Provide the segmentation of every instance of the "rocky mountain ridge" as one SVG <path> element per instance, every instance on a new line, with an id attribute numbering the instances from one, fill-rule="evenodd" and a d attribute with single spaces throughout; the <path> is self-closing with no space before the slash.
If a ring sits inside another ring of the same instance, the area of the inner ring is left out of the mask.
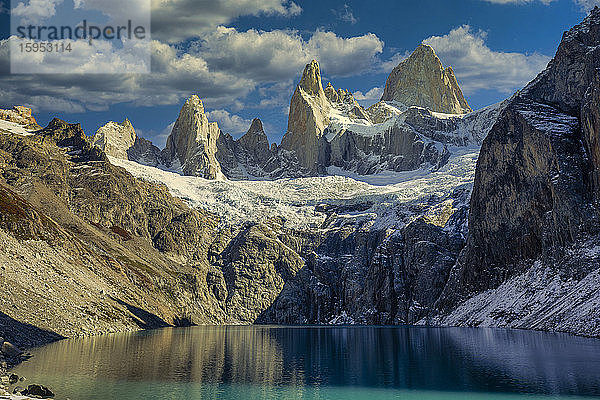
<path id="1" fill-rule="evenodd" d="M 485 118 L 492 122 L 494 111 L 465 114 L 471 110 L 462 95 L 451 69 L 443 69 L 440 61 L 429 46 L 420 45 L 410 58 L 400 64 L 388 78 L 387 94 L 394 90 L 421 94 L 416 96 L 385 95 L 382 101 L 365 110 L 348 91 L 334 88 L 330 82 L 323 88 L 319 63 L 315 59 L 306 66 L 291 99 L 287 130 L 279 146 L 269 146 L 266 136 L 251 140 L 253 132 L 263 130 L 256 127 L 254 120 L 247 134 L 238 140 L 221 131 L 216 123 L 208 121 L 201 101 L 196 95 L 186 101 L 167 141 L 167 147 L 158 155 L 158 150 L 148 143 L 131 143 L 123 140 L 119 158 L 132 160 L 147 165 L 162 164 L 186 174 L 211 179 L 274 179 L 278 178 L 327 175 L 331 167 L 358 174 L 372 174 L 384 171 L 409 171 L 428 165 L 435 169 L 443 165 L 449 158 L 448 146 L 478 145 L 487 133 L 485 129 L 468 122 Z M 123 152 L 129 152 L 128 158 L 123 157 Z M 415 76 L 408 73 L 416 68 Z M 119 138 L 123 134 L 112 134 Z"/>
<path id="2" fill-rule="evenodd" d="M 453 70 L 450 66 L 444 69 L 440 60 L 431 46 L 422 43 L 409 57 L 394 68 L 387 80 L 381 100 L 386 101 L 396 101 L 406 105 L 418 106 L 436 112 L 451 114 L 461 114 L 468 113 L 473 111 L 465 99 L 459 86 Z"/>

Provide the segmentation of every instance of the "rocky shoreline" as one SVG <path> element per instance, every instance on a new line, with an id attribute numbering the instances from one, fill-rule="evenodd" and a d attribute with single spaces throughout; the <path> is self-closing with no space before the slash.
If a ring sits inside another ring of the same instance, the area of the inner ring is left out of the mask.
<path id="1" fill-rule="evenodd" d="M 27 384 L 27 379 L 10 372 L 10 368 L 14 367 L 20 363 L 32 357 L 31 354 L 24 352 L 10 342 L 6 341 L 0 336 L 0 400 L 25 400 L 34 398 L 39 399 L 53 398 L 54 394 L 50 389 L 38 384 Z"/>

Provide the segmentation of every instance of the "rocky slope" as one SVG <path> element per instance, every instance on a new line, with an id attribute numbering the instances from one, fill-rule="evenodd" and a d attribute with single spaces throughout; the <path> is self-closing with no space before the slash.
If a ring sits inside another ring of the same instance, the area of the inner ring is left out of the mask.
<path id="1" fill-rule="evenodd" d="M 386 101 L 396 101 L 405 105 L 426 108 L 432 111 L 450 114 L 460 114 L 467 113 L 472 111 L 464 97 L 451 67 L 444 68 L 433 48 L 422 43 L 409 57 L 394 68 L 387 80 L 381 100 Z"/>
<path id="2" fill-rule="evenodd" d="M 463 149 L 462 153 L 453 154 L 445 166 L 434 172 L 424 169 L 414 174 L 388 176 L 386 186 L 379 183 L 372 184 L 337 176 L 243 182 L 243 181 L 214 182 L 187 177 L 125 161 L 113 160 L 141 179 L 164 184 L 176 195 L 187 200 L 192 206 L 218 213 L 224 226 L 236 227 L 248 222 L 265 226 L 267 232 L 284 245 L 291 256 L 300 260 L 293 269 L 278 261 L 285 271 L 294 271 L 283 276 L 281 291 L 258 317 L 258 322 L 281 323 L 388 323 L 413 322 L 424 316 L 443 288 L 443 284 L 465 241 L 468 197 L 473 180 L 477 149 Z M 267 246 L 264 251 L 245 259 L 274 259 L 279 256 Z M 253 267 L 246 267 L 246 274 L 254 274 Z M 262 282 L 259 276 L 252 279 Z"/>
<path id="3" fill-rule="evenodd" d="M 598 308 L 594 306 L 598 288 L 596 276 L 600 261 L 596 246 L 600 229 L 597 191 L 598 151 L 598 71 L 600 60 L 597 55 L 600 42 L 600 9 L 596 7 L 582 23 L 565 33 L 556 55 L 545 70 L 508 104 L 485 140 L 481 150 L 470 207 L 468 243 L 452 273 L 444 294 L 439 301 L 440 310 L 447 312 L 459 305 L 458 311 L 437 319 L 443 323 L 479 325 L 495 325 L 558 330 L 598 335 Z M 534 288 L 523 285 L 528 279 L 539 282 Z M 513 293 L 505 302 L 501 302 L 499 296 Z M 526 308 L 523 302 L 528 299 L 533 300 Z"/>
<path id="4" fill-rule="evenodd" d="M 4 289 L 0 294 L 1 336 L 20 346 L 29 346 L 58 338 L 193 323 L 251 323 L 280 291 L 284 277 L 292 277 L 301 261 L 263 226 L 246 225 L 233 228 L 220 228 L 217 216 L 189 208 L 180 200 L 171 196 L 165 187 L 136 179 L 123 169 L 112 165 L 103 151 L 92 145 L 78 124 L 71 124 L 55 119 L 43 130 L 26 135 L 16 134 L 0 134 L 0 280 Z M 242 266 L 252 268 L 264 281 L 255 280 L 245 272 L 238 272 Z M 270 250 L 263 258 L 255 257 L 265 245 Z M 261 296 L 250 299 L 245 295 L 260 290 Z"/>

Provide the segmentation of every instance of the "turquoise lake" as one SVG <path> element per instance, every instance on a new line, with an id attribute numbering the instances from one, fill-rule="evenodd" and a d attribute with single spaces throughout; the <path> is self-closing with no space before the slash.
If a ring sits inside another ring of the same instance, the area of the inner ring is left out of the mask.
<path id="1" fill-rule="evenodd" d="M 65 340 L 32 350 L 33 358 L 17 367 L 14 372 L 27 378 L 26 383 L 40 383 L 51 388 L 59 400 L 114 399 L 434 399 L 510 399 L 589 398 L 600 396 L 600 340 L 560 334 L 513 330 L 470 328 L 386 327 L 352 327 L 202 326 L 188 328 L 166 329 Z"/>

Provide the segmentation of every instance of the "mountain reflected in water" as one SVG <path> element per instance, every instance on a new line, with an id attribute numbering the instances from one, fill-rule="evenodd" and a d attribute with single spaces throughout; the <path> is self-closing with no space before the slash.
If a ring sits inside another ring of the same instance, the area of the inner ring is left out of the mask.
<path id="1" fill-rule="evenodd" d="M 34 350 L 34 358 L 17 368 L 16 373 L 51 386 L 60 398 L 83 399 L 110 398 L 117 395 L 125 399 L 154 394 L 166 398 L 317 398 L 334 398 L 341 395 L 359 398 L 404 392 L 422 398 L 455 398 L 447 396 L 470 393 L 563 395 L 600 396 L 600 341 L 560 334 L 490 329 L 408 327 L 306 327 L 226 326 L 180 328 L 62 341 Z M 328 394 L 331 389 L 348 393 Z"/>

